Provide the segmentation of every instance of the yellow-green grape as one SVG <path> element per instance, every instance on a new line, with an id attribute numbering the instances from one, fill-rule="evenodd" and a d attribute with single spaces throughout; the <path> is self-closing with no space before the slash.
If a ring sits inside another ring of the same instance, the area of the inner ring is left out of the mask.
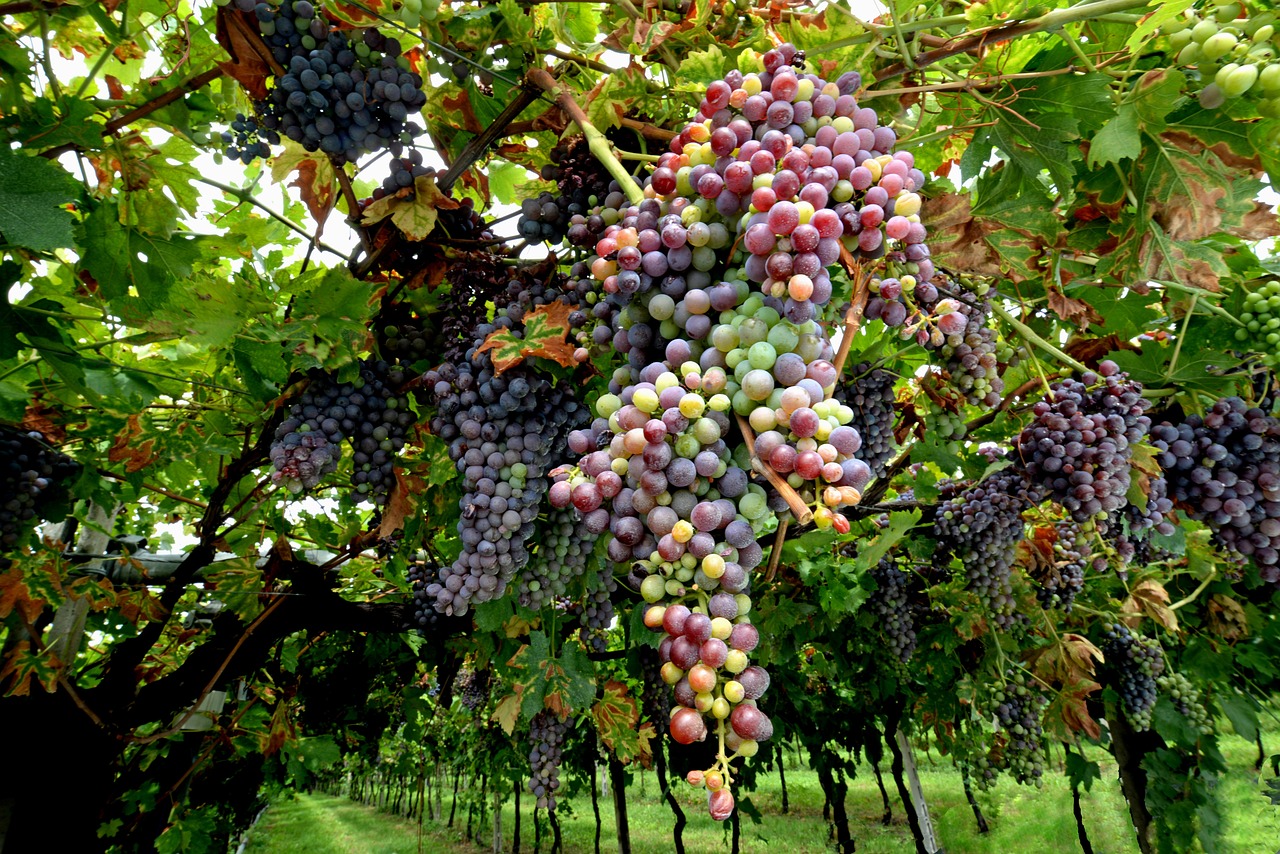
<path id="1" fill-rule="evenodd" d="M 1227 64 L 1215 77 L 1215 81 L 1227 97 L 1238 97 L 1246 93 L 1254 84 L 1258 77 L 1258 68 L 1252 65 L 1237 66 L 1233 68 L 1231 64 Z M 1224 77 L 1223 72 L 1232 69 Z"/>

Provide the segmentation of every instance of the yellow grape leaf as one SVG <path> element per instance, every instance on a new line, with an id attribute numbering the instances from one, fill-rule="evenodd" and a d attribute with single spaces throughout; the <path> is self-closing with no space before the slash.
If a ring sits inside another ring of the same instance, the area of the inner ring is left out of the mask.
<path id="1" fill-rule="evenodd" d="M 499 724 L 508 735 L 512 734 L 519 716 L 520 708 L 520 698 L 514 693 L 503 698 L 498 704 L 490 720 Z"/>
<path id="2" fill-rule="evenodd" d="M 1162 585 L 1151 579 L 1140 582 L 1132 591 L 1131 599 L 1137 607 L 1132 609 L 1147 615 L 1171 632 L 1178 632 L 1178 625 L 1175 612 L 1169 608 L 1170 597 Z M 1126 611 L 1131 610 L 1127 601 L 1121 610 Z"/>
<path id="3" fill-rule="evenodd" d="M 570 330 L 569 317 L 572 310 L 566 303 L 557 301 L 540 307 L 525 315 L 523 333 L 510 329 L 499 329 L 489 335 L 477 352 L 491 351 L 490 356 L 497 373 L 502 373 L 530 356 L 550 359 L 565 367 L 577 364 L 574 354 L 577 348 L 574 344 L 566 340 Z"/>
<path id="4" fill-rule="evenodd" d="M 405 520 L 414 510 L 417 504 L 417 497 L 426 490 L 426 481 L 397 468 L 394 473 L 396 483 L 383 514 L 378 533 L 380 538 L 386 538 L 403 528 Z"/>
<path id="5" fill-rule="evenodd" d="M 460 203 L 442 193 L 436 186 L 434 176 L 424 175 L 416 177 L 411 199 L 406 188 L 375 201 L 366 207 L 361 222 L 366 225 L 371 225 L 390 217 L 392 222 L 410 240 L 417 241 L 425 239 L 435 227 L 440 209 L 456 209 Z"/>
<path id="6" fill-rule="evenodd" d="M 602 740 L 624 765 L 638 759 L 643 767 L 647 767 L 652 757 L 651 741 L 655 734 L 652 724 L 646 722 L 643 726 L 639 726 L 639 710 L 634 698 L 630 696 L 626 685 L 617 681 L 610 681 L 605 686 L 603 695 L 592 709 L 592 716 Z"/>

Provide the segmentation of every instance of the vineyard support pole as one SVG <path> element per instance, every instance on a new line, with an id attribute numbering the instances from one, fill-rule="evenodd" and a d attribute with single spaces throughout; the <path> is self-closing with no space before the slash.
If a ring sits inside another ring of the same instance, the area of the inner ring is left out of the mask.
<path id="1" fill-rule="evenodd" d="M 600 844 L 602 831 L 601 818 L 599 806 L 599 783 L 598 774 L 599 764 L 593 760 L 591 772 L 591 801 L 595 825 L 594 844 L 594 854 L 600 854 Z"/>
<path id="2" fill-rule="evenodd" d="M 520 803 L 521 797 L 521 785 L 518 781 L 513 784 L 514 792 L 514 810 L 512 854 L 519 854 L 521 843 L 521 807 Z"/>
<path id="3" fill-rule="evenodd" d="M 503 800 L 500 794 L 501 790 L 500 786 L 495 785 L 492 796 L 493 800 L 493 821 L 492 850 L 493 854 L 500 854 L 503 848 L 502 819 L 502 812 Z"/>
<path id="4" fill-rule="evenodd" d="M 902 756 L 902 762 L 909 784 L 920 831 L 920 838 L 923 843 L 926 854 L 943 854 L 944 849 L 938 843 L 921 785 L 912 749 L 902 729 L 898 728 L 895 733 L 895 739 Z"/>
<path id="5" fill-rule="evenodd" d="M 68 597 L 56 611 L 47 642 L 48 651 L 66 668 L 72 668 L 81 646 L 89 609 L 89 602 L 86 597 L 73 595 Z M 106 552 L 114 520 L 123 505 L 118 505 L 110 511 L 93 501 L 89 506 L 86 520 L 89 524 L 82 527 L 76 550 L 85 554 L 102 554 Z"/>

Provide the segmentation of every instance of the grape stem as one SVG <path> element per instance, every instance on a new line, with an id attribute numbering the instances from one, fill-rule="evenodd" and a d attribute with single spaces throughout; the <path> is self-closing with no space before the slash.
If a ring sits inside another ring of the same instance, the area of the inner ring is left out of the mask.
<path id="1" fill-rule="evenodd" d="M 853 288 L 850 306 L 844 318 L 844 327 L 839 348 L 833 363 L 838 377 L 841 375 L 851 347 L 853 339 L 859 328 L 869 296 L 869 288 L 870 276 L 853 257 L 847 248 L 841 242 L 840 249 L 840 257 L 845 268 L 853 280 Z"/>
<path id="2" fill-rule="evenodd" d="M 582 131 L 587 140 L 591 153 L 600 161 L 619 184 L 631 203 L 638 204 L 645 199 L 643 191 L 613 153 L 610 143 L 592 123 L 566 87 L 543 68 L 535 68 L 528 72 L 527 80 L 555 97 L 557 104 Z"/>
<path id="3" fill-rule="evenodd" d="M 753 469 L 767 480 L 786 500 L 798 524 L 804 525 L 813 520 L 813 512 L 794 489 L 773 469 L 761 461 L 756 454 L 754 434 L 745 416 L 737 415 L 736 417 L 750 455 Z"/>
<path id="4" fill-rule="evenodd" d="M 1083 372 L 1088 370 L 1087 366 L 1067 354 L 1047 341 L 1007 311 L 1004 307 L 993 301 L 990 305 L 993 312 L 1007 322 L 1022 335 L 1024 339 L 1078 371 Z"/>
<path id="5" fill-rule="evenodd" d="M 1175 611 L 1191 603 L 1216 579 L 1217 575 L 1216 568 L 1211 568 L 1209 573 L 1197 587 L 1188 596 L 1169 606 L 1169 610 Z"/>
<path id="6" fill-rule="evenodd" d="M 772 548 L 765 578 L 765 582 L 768 583 L 772 581 L 779 565 L 786 536 L 789 525 L 788 520 L 784 519 L 779 522 L 775 540 Z"/>

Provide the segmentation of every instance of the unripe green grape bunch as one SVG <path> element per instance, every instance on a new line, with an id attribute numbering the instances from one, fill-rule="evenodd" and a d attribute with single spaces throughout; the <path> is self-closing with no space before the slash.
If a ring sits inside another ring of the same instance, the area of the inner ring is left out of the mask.
<path id="1" fill-rule="evenodd" d="M 1273 366 L 1280 362 L 1280 323 L 1280 280 L 1270 280 L 1257 289 L 1247 294 L 1244 301 L 1244 310 L 1239 316 L 1244 325 L 1236 330 L 1236 341 L 1253 344 L 1259 350 L 1263 363 Z"/>
<path id="2" fill-rule="evenodd" d="M 1199 103 L 1206 109 L 1215 109 L 1229 100 L 1247 96 L 1256 102 L 1258 111 L 1266 117 L 1280 117 L 1280 33 L 1277 29 L 1277 14 L 1263 7 L 1233 2 L 1206 4 L 1193 10 L 1162 28 L 1169 41 L 1169 50 L 1179 66 L 1196 66 L 1204 84 L 1199 93 Z"/>

